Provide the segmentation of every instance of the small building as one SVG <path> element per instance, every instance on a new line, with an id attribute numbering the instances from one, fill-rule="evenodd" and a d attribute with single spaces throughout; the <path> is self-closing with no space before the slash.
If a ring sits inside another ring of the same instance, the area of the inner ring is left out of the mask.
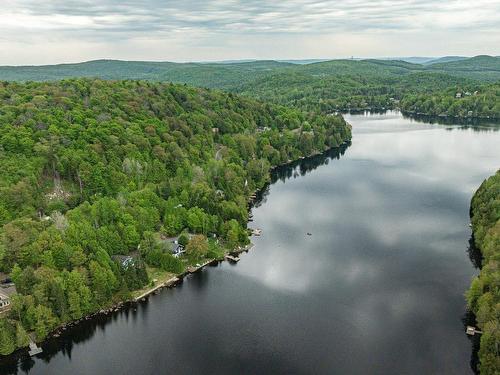
<path id="1" fill-rule="evenodd" d="M 3 294 L 0 290 L 0 311 L 2 311 L 8 309 L 10 305 L 11 304 L 10 299 L 6 294 Z"/>
<path id="2" fill-rule="evenodd" d="M 185 254 L 185 247 L 180 244 L 179 244 L 177 240 L 175 240 L 172 247 L 172 253 L 174 257 L 180 257 L 184 252 Z"/>
<path id="3" fill-rule="evenodd" d="M 132 266 L 132 267 L 135 266 L 135 259 L 133 256 L 123 255 L 116 255 L 112 256 L 112 259 L 116 261 L 123 269 L 127 269 Z"/>
<path id="4" fill-rule="evenodd" d="M 266 126 L 262 126 L 264 127 L 259 127 L 257 128 L 257 132 L 260 133 L 265 132 L 271 130 L 271 128 Z"/>
<path id="5" fill-rule="evenodd" d="M 163 246 L 162 247 L 165 252 L 170 252 L 175 258 L 179 257 L 183 254 L 185 253 L 185 247 L 181 244 L 179 242 L 179 236 L 171 237 L 161 236 L 160 238 L 160 242 L 161 242 Z M 192 238 L 192 234 L 187 233 L 189 240 Z"/>
<path id="6" fill-rule="evenodd" d="M 457 98 L 461 98 L 462 97 L 462 93 L 461 92 L 457 92 L 455 97 Z"/>
<path id="7" fill-rule="evenodd" d="M 2 312 L 9 309 L 11 304 L 11 299 L 10 299 L 13 294 L 17 293 L 16 287 L 8 275 L 2 273 L 0 276 L 1 281 L 0 282 L 0 312 Z"/>

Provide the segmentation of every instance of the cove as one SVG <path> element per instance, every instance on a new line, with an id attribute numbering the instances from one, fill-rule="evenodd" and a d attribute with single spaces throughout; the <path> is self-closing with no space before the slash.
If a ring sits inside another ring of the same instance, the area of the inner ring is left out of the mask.
<path id="1" fill-rule="evenodd" d="M 313 157 L 276 170 L 272 182 L 263 192 L 254 208 L 251 226 L 264 229 L 262 236 L 253 238 L 254 248 L 235 265 L 225 262 L 188 277 L 175 289 L 167 289 L 132 308 L 86 322 L 43 344 L 44 353 L 35 359 L 11 357 L 0 362 L 0 373 L 61 374 L 155 374 L 164 373 L 187 374 L 417 374 L 430 373 L 471 374 L 472 341 L 464 334 L 465 302 L 463 295 L 477 271 L 469 258 L 469 204 L 473 193 L 484 179 L 498 169 L 500 158 L 500 134 L 498 125 L 477 124 L 473 126 L 420 122 L 405 118 L 398 113 L 345 115 L 353 127 L 353 140 L 349 147 Z"/>

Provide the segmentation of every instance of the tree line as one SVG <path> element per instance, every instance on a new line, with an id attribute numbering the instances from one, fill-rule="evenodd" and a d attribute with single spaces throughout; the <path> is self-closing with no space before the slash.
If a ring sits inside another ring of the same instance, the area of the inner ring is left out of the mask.
<path id="1" fill-rule="evenodd" d="M 500 258 L 500 169 L 496 174 L 484 181 L 473 197 L 471 204 L 471 215 L 474 243 L 483 257 L 481 270 L 479 276 L 474 278 L 466 295 L 468 306 L 475 315 L 479 327 L 483 332 L 481 336 L 479 355 L 480 364 L 479 365 L 481 374 L 498 374 L 500 370 L 500 272 L 499 264 Z"/>
<path id="2" fill-rule="evenodd" d="M 436 116 L 444 116 L 464 118 L 485 118 L 500 119 L 500 82 L 493 84 L 473 85 L 453 87 L 429 95 L 421 94 L 410 94 L 405 96 L 402 100 L 400 106 L 403 112 L 417 114 L 422 114 Z"/>

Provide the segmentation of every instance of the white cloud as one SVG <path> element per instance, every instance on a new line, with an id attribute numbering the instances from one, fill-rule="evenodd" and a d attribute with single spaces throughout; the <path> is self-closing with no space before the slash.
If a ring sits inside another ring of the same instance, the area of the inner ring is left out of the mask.
<path id="1" fill-rule="evenodd" d="M 291 0 L 284 2 L 271 2 L 260 0 L 188 0 L 182 1 L 140 0 L 57 0 L 49 1 L 27 0 L 5 0 L 0 13 L 0 64 L 42 63 L 74 60 L 83 54 L 77 50 L 90 50 L 82 55 L 89 59 L 102 57 L 132 59 L 195 60 L 234 58 L 296 58 L 313 57 L 380 56 L 465 54 L 470 55 L 482 53 L 498 54 L 500 14 L 500 2 L 490 0 L 478 0 L 474 2 L 455 0 L 442 1 L 386 0 L 376 2 L 365 0 L 318 1 L 306 0 Z M 140 44 L 146 40 L 151 49 L 148 53 Z M 33 53 L 21 51 L 29 44 Z M 200 49 L 194 49 L 192 44 L 198 45 Z"/>

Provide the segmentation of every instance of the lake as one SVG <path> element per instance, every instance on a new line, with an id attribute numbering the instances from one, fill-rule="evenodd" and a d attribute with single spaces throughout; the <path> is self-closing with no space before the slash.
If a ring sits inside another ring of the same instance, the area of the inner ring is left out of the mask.
<path id="1" fill-rule="evenodd" d="M 252 238 L 256 246 L 235 265 L 225 262 L 188 277 L 177 288 L 167 289 L 132 308 L 82 324 L 58 339 L 53 339 L 43 344 L 44 354 L 33 360 L 26 358 L 3 360 L 0 373 L 61 374 L 379 374 L 471 374 L 472 341 L 463 333 L 466 316 L 464 293 L 476 271 L 469 253 L 469 206 L 471 197 L 482 181 L 500 166 L 500 134 L 498 126 L 439 125 L 411 120 L 396 112 L 381 114 L 345 115 L 353 127 L 352 145 L 278 169 L 253 210 L 254 220 L 249 226 L 263 229 L 262 236 Z"/>

